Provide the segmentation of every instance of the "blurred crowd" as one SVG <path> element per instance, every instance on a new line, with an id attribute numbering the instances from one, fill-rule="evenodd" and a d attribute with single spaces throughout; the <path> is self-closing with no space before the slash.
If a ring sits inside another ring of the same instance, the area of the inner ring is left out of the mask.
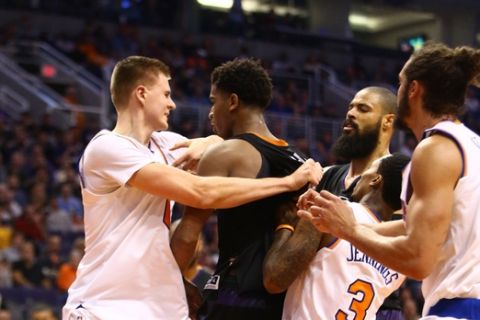
<path id="1" fill-rule="evenodd" d="M 27 112 L 14 122 L 0 112 L 0 319 L 8 319 L 8 312 L 23 318 L 36 310 L 57 313 L 64 301 L 67 289 L 72 282 L 84 249 L 83 216 L 79 183 L 76 174 L 78 162 L 88 141 L 101 128 L 96 121 L 78 121 L 71 128 L 61 129 L 53 123 L 51 115 L 47 114 L 38 122 Z M 171 67 L 173 77 L 171 83 L 174 100 L 191 108 L 208 110 L 210 85 L 209 76 L 212 69 L 223 61 L 233 58 L 217 55 L 212 36 L 206 36 L 199 41 L 186 33 L 180 40 L 164 36 L 141 38 L 138 26 L 139 20 L 150 26 L 169 28 L 175 24 L 175 8 L 183 3 L 178 1 L 73 1 L 57 1 L 6 1 L 10 6 L 61 14 L 95 14 L 95 19 L 102 18 L 120 22 L 114 33 L 110 35 L 96 20 L 89 20 L 78 34 L 72 35 L 64 33 L 46 34 L 31 27 L 28 17 L 0 25 L 0 47 L 19 39 L 40 40 L 49 43 L 98 77 L 107 80 L 116 61 L 130 55 L 143 55 L 160 59 Z M 289 139 L 308 155 L 327 165 L 336 161 L 328 154 L 334 139 L 333 129 L 320 130 L 314 137 L 314 148 L 301 130 L 306 117 L 333 119 L 336 114 L 332 106 L 317 103 L 311 99 L 312 89 L 306 80 L 318 67 L 330 64 L 314 49 L 302 64 L 293 63 L 285 52 L 279 52 L 277 58 L 271 60 L 259 57 L 272 76 L 275 86 L 273 99 L 269 108 L 273 129 L 291 125 Z M 254 32 L 260 36 L 280 27 L 302 30 L 303 22 L 292 17 L 278 16 L 273 12 L 255 17 L 265 22 L 260 24 L 240 12 L 232 12 L 223 15 L 224 19 L 204 19 L 217 25 L 203 25 L 207 31 L 217 30 L 219 23 L 239 25 L 231 28 L 222 28 L 242 35 Z M 385 83 L 396 86 L 396 70 L 388 70 L 382 62 L 373 70 L 368 70 L 357 57 L 342 70 L 334 70 L 345 85 L 358 89 L 372 83 Z M 217 248 L 216 221 L 214 216 L 205 227 L 203 248 L 199 253 L 198 262 L 208 273 L 215 264 L 218 257 Z M 400 291 L 406 319 L 416 319 L 421 306 L 421 297 L 418 283 L 411 281 Z M 466 97 L 464 122 L 474 130 L 480 133 L 480 109 L 479 90 L 470 88 Z M 172 129 L 188 137 L 196 137 L 210 133 L 208 126 L 197 127 L 193 117 L 177 109 L 178 115 Z M 415 145 L 415 140 L 408 134 L 400 150 L 410 155 Z M 73 87 L 60 93 L 70 102 L 81 101 Z M 239 51 L 238 56 L 250 56 L 247 44 Z M 47 305 L 34 306 L 38 300 Z M 252 26 L 260 26 L 252 32 Z"/>

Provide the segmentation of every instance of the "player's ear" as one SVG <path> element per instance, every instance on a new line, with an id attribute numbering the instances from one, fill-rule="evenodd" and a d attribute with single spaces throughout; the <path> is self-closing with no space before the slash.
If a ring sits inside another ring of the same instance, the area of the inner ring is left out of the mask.
<path id="1" fill-rule="evenodd" d="M 423 86 L 420 82 L 416 80 L 412 80 L 408 88 L 408 95 L 410 98 L 414 98 L 422 95 L 424 87 Z"/>
<path id="2" fill-rule="evenodd" d="M 229 111 L 232 111 L 238 108 L 239 104 L 239 98 L 237 94 L 233 93 L 229 95 Z"/>
<path id="3" fill-rule="evenodd" d="M 145 100 L 146 92 L 147 91 L 145 86 L 141 85 L 138 85 L 134 90 L 133 94 L 137 100 L 141 102 L 142 106 L 145 104 Z"/>
<path id="4" fill-rule="evenodd" d="M 381 187 L 382 183 L 383 183 L 383 179 L 382 175 L 378 174 L 376 174 L 376 176 L 371 180 L 369 184 L 371 187 L 376 189 Z"/>
<path id="5" fill-rule="evenodd" d="M 394 124 L 395 119 L 395 115 L 393 114 L 387 114 L 383 116 L 382 123 L 382 128 L 385 129 L 392 128 Z"/>

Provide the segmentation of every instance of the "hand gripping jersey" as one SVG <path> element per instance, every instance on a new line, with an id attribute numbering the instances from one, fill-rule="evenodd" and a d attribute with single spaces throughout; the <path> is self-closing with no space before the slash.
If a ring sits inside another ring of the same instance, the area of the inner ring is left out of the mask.
<path id="1" fill-rule="evenodd" d="M 296 279 L 288 289 L 284 305 L 283 320 L 323 320 L 327 319 L 338 320 L 357 319 L 355 320 L 375 319 L 375 315 L 386 297 L 399 288 L 406 277 L 382 265 L 359 250 L 345 240 L 336 239 L 332 244 L 319 250 L 307 270 Z M 350 204 L 357 222 L 369 224 L 379 222 L 375 214 L 363 205 L 351 202 Z"/>
<path id="2" fill-rule="evenodd" d="M 480 299 L 480 207 L 480 137 L 462 124 L 448 121 L 444 121 L 425 131 L 424 138 L 436 134 L 440 134 L 450 138 L 457 144 L 463 159 L 463 167 L 462 174 L 454 190 L 454 197 L 452 217 L 446 240 L 437 264 L 432 273 L 423 280 L 422 289 L 425 300 L 423 313 L 424 317 L 429 313 L 429 309 L 441 299 L 462 298 L 475 298 Z M 410 182 L 410 165 L 408 165 L 404 172 L 401 197 L 406 219 L 408 219 L 408 213 L 406 207 L 413 191 Z"/>

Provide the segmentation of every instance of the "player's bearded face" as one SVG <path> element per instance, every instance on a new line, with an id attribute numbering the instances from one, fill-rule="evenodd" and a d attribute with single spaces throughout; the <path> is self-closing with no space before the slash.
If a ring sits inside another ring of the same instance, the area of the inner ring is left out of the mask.
<path id="1" fill-rule="evenodd" d="M 359 129 L 358 124 L 347 119 L 344 125 L 348 123 L 354 130 L 348 134 L 344 133 L 338 138 L 333 147 L 332 150 L 335 156 L 339 157 L 347 161 L 354 159 L 362 158 L 367 156 L 373 152 L 378 142 L 380 133 L 381 123 L 381 118 L 371 127 L 364 128 L 362 132 Z"/>

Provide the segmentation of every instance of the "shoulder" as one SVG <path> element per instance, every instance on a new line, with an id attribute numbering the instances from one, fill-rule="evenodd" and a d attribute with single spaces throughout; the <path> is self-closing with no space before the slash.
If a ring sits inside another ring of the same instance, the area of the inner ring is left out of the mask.
<path id="1" fill-rule="evenodd" d="M 433 135 L 420 142 L 414 151 L 412 157 L 411 176 L 414 183 L 423 182 L 433 184 L 451 183 L 455 184 L 461 176 L 463 165 L 463 161 L 461 152 L 457 144 L 452 138 L 441 135 Z"/>
<path id="2" fill-rule="evenodd" d="M 412 156 L 412 165 L 416 164 L 427 163 L 434 166 L 440 164 L 449 166 L 454 162 L 461 162 L 461 152 L 457 143 L 453 138 L 440 134 L 435 134 L 419 142 L 418 146 L 415 149 Z"/>
<path id="3" fill-rule="evenodd" d="M 94 137 L 85 150 L 85 151 L 80 163 L 80 169 L 87 177 L 91 174 L 97 175 L 103 177 L 116 177 L 120 175 L 130 176 L 135 172 L 147 164 L 155 161 L 154 156 L 147 147 L 143 145 L 139 142 L 132 138 L 106 131 L 107 133 Z"/>
<path id="4" fill-rule="evenodd" d="M 235 139 L 231 139 L 212 146 L 205 152 L 200 161 L 198 171 L 200 175 L 207 174 L 218 173 L 225 176 L 255 176 L 261 164 L 261 155 L 251 144 L 243 140 Z M 250 171 L 255 171 L 254 173 L 250 173 Z"/>
<path id="5" fill-rule="evenodd" d="M 238 139 L 231 139 L 218 144 L 214 145 L 207 150 L 202 158 L 209 159 L 215 159 L 219 161 L 225 160 L 229 161 L 234 160 L 248 160 L 248 156 L 256 154 L 260 154 L 251 144 L 246 141 Z"/>
<path id="6" fill-rule="evenodd" d="M 171 131 L 161 131 L 159 132 L 154 132 L 152 135 L 152 139 L 153 139 L 157 141 L 162 142 L 169 146 L 171 145 L 172 146 L 177 143 L 183 141 L 187 140 L 187 138 L 182 135 L 179 134 Z"/>

